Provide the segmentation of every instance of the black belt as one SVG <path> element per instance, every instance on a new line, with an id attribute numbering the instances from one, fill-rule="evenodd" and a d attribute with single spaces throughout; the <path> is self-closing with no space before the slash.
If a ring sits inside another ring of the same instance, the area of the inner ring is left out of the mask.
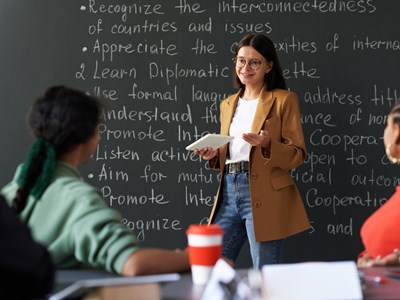
<path id="1" fill-rule="evenodd" d="M 249 162 L 247 161 L 241 161 L 243 162 L 231 163 L 227 164 L 226 167 L 226 172 L 229 173 L 239 173 L 248 172 L 249 170 Z"/>

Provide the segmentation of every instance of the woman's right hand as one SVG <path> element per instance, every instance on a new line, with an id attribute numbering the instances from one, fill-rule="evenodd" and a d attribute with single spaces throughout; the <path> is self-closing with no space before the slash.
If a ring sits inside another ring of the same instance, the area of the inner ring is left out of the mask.
<path id="1" fill-rule="evenodd" d="M 205 160 L 209 160 L 213 158 L 218 155 L 218 149 L 214 149 L 210 147 L 206 147 L 204 148 L 200 149 L 202 150 L 195 149 L 194 152 L 195 155 L 200 155 L 201 158 Z"/>
<path id="2" fill-rule="evenodd" d="M 387 255 L 383 257 L 379 256 L 375 258 L 373 258 L 367 253 L 358 259 L 357 263 L 358 267 L 372 267 L 391 266 L 395 266 L 399 265 L 399 258 L 397 254 L 393 253 Z"/>
<path id="3" fill-rule="evenodd" d="M 358 268 L 369 267 L 372 265 L 373 259 L 368 253 L 365 253 L 358 257 L 357 264 Z"/>

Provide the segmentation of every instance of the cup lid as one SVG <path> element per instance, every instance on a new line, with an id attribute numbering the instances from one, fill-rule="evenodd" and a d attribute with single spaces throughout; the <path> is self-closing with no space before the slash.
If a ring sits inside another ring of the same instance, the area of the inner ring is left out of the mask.
<path id="1" fill-rule="evenodd" d="M 191 225 L 190 225 L 186 232 L 187 236 L 189 234 L 195 234 L 210 235 L 223 234 L 222 228 L 217 224 L 213 224 L 209 225 L 205 224 L 201 225 L 197 224 L 193 224 Z"/>

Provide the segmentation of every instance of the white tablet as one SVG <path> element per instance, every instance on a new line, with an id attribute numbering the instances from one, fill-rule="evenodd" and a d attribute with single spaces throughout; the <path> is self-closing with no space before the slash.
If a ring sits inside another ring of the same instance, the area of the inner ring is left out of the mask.
<path id="1" fill-rule="evenodd" d="M 229 136 L 217 134 L 208 134 L 191 144 L 186 147 L 186 150 L 194 150 L 196 149 L 201 150 L 202 148 L 209 147 L 216 149 L 220 148 L 220 147 L 234 139 L 234 137 L 233 136 Z"/>

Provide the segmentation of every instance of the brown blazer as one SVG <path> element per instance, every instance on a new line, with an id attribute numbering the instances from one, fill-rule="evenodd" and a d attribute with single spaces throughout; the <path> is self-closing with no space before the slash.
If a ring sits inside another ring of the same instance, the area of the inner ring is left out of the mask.
<path id="1" fill-rule="evenodd" d="M 267 91 L 263 89 L 260 95 L 258 104 L 252 125 L 252 133 L 259 133 L 262 129 L 267 130 L 271 138 L 271 153 L 265 153 L 260 146 L 251 146 L 249 157 L 249 179 L 253 218 L 256 241 L 260 242 L 281 239 L 308 229 L 310 225 L 300 194 L 289 172 L 303 163 L 306 156 L 306 150 L 300 118 L 300 113 L 297 94 L 284 90 Z M 220 107 L 221 134 L 228 135 L 230 125 L 238 102 L 239 92 L 222 101 Z M 221 175 L 224 175 L 224 167 L 228 152 L 228 143 L 220 148 L 218 157 L 209 161 L 210 167 L 220 170 Z M 219 206 L 220 199 L 221 183 L 220 183 L 213 208 L 209 218 L 209 224 L 212 223 Z"/>

